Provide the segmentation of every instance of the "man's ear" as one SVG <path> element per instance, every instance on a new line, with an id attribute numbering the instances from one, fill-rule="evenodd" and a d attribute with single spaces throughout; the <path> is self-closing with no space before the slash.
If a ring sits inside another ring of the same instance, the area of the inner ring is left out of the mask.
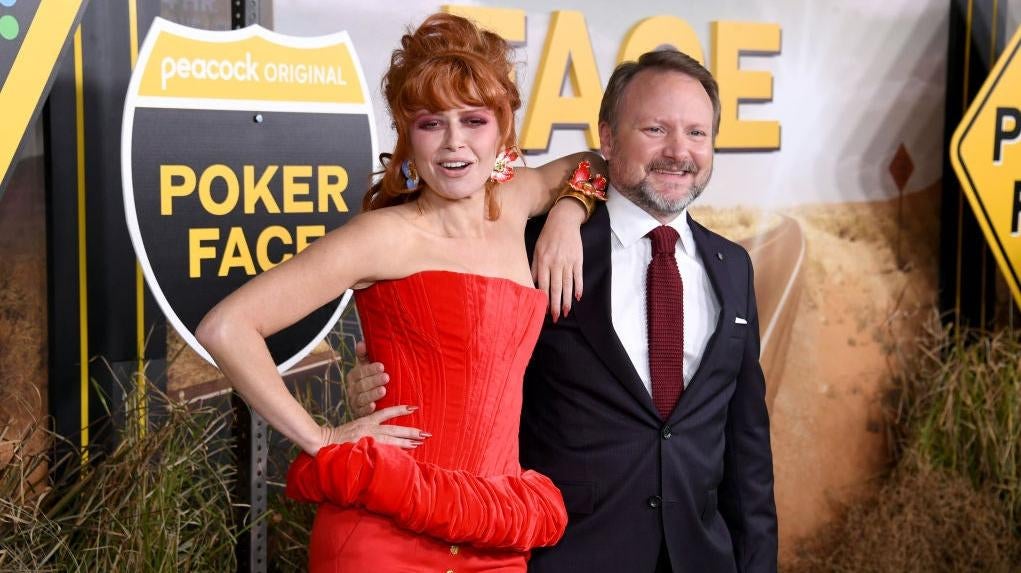
<path id="1" fill-rule="evenodd" d="M 609 162 L 611 154 L 613 142 L 612 139 L 612 130 L 608 123 L 603 122 L 599 124 L 600 151 L 604 158 Z"/>

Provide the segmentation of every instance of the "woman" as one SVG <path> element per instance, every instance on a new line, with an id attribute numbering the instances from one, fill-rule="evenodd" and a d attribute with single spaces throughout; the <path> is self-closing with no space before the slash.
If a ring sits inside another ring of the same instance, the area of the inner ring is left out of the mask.
<path id="1" fill-rule="evenodd" d="M 249 405 L 303 450 L 288 474 L 288 495 L 320 504 L 309 549 L 312 570 L 435 571 L 524 571 L 529 549 L 557 542 L 567 522 L 560 493 L 547 477 L 520 469 L 516 450 L 522 374 L 540 329 L 547 295 L 533 286 L 523 241 L 527 218 L 553 208 L 546 227 L 567 255 L 551 257 L 570 262 L 553 268 L 548 278 L 555 311 L 567 311 L 575 289 L 580 297 L 580 225 L 591 206 L 588 188 L 563 185 L 582 157 L 566 157 L 535 170 L 513 167 L 514 113 L 521 103 L 510 77 L 509 49 L 503 40 L 457 16 L 432 15 L 414 32 L 404 36 L 384 80 L 384 91 L 397 133 L 396 147 L 382 177 L 365 198 L 365 212 L 319 240 L 293 259 L 255 278 L 214 308 L 198 327 L 198 338 Z M 369 351 L 392 368 L 388 394 L 374 414 L 338 427 L 322 429 L 286 390 L 262 339 L 287 326 L 353 286 Z M 409 426 L 384 424 L 399 415 Z"/>

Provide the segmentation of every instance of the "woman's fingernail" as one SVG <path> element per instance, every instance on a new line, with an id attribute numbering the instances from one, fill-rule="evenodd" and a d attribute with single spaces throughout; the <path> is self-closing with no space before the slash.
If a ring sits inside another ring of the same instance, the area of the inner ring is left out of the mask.
<path id="1" fill-rule="evenodd" d="M 575 296 L 576 301 L 580 301 L 582 296 L 582 294 L 580 291 L 576 293 Z"/>
<path id="2" fill-rule="evenodd" d="M 409 412 L 413 412 L 418 410 L 419 408 L 419 406 L 407 406 L 406 409 Z"/>
<path id="3" fill-rule="evenodd" d="M 423 438 L 428 438 L 432 437 L 432 434 L 428 432 L 420 432 L 419 435 Z"/>
<path id="4" fill-rule="evenodd" d="M 562 316 L 566 318 L 569 314 L 569 307 L 567 307 L 566 305 L 563 307 Z"/>

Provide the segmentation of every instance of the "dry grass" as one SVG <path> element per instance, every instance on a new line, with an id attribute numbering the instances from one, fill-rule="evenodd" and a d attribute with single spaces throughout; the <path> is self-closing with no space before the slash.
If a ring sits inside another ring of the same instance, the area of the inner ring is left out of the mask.
<path id="1" fill-rule="evenodd" d="M 873 497 L 848 507 L 841 519 L 827 527 L 784 569 L 789 573 L 825 572 L 840 573 L 909 573 L 970 572 L 1005 573 L 1017 570 L 1017 540 L 1011 536 L 1011 528 L 995 494 L 975 490 L 968 480 L 944 469 L 937 469 L 925 464 L 908 463 L 898 467 Z"/>
<path id="2" fill-rule="evenodd" d="M 922 460 L 966 478 L 977 488 L 992 490 L 1001 501 L 1011 521 L 1016 525 L 1021 517 L 1021 334 L 968 332 L 957 336 L 934 319 L 917 345 L 906 375 L 897 380 L 892 402 L 892 443 L 898 456 L 917 456 Z"/>
<path id="3" fill-rule="evenodd" d="M 843 509 L 843 516 L 802 547 L 790 566 L 790 571 L 877 572 L 952 572 L 963 571 L 1002 572 L 1021 570 L 1021 464 L 1018 455 L 1021 444 L 1021 333 L 989 333 L 967 332 L 956 336 L 934 316 L 907 353 L 900 354 L 903 374 L 895 378 L 888 402 L 890 440 L 895 466 L 872 495 Z"/>
<path id="4" fill-rule="evenodd" d="M 46 429 L 46 420 L 38 420 L 22 432 L 8 426 L 0 428 L 0 443 L 10 444 L 9 463 L 0 468 L 0 571 L 14 570 L 47 571 L 224 571 L 236 568 L 234 549 L 240 530 L 235 520 L 239 502 L 233 494 L 237 468 L 231 452 L 230 414 L 212 403 L 182 404 L 150 388 L 149 410 L 161 420 L 141 437 L 133 427 L 119 431 L 119 444 L 112 454 L 86 464 L 75 454 L 57 464 L 71 467 L 66 477 L 52 484 L 45 470 L 49 453 L 28 446 L 40 440 L 59 440 Z M 316 506 L 292 502 L 282 495 L 286 468 L 298 450 L 278 433 L 270 431 L 269 499 L 268 526 L 269 566 L 273 571 L 304 571 L 307 567 L 307 548 Z M 339 371 L 335 366 L 322 375 L 299 382 L 298 398 L 323 423 L 337 424 L 347 420 Z M 353 359 L 348 348 L 337 349 L 341 364 L 350 365 Z M 135 420 L 129 404 L 119 419 Z"/>
<path id="5" fill-rule="evenodd" d="M 113 452 L 99 460 L 84 464 L 78 454 L 69 454 L 59 465 L 69 470 L 53 483 L 45 475 L 39 480 L 37 469 L 47 462 L 47 452 L 35 452 L 26 447 L 35 433 L 50 436 L 44 419 L 37 421 L 18 437 L 10 462 L 0 469 L 0 570 L 53 571 L 223 571 L 235 568 L 234 546 L 237 532 L 233 516 L 235 506 L 230 495 L 236 472 L 231 457 L 229 431 L 230 415 L 210 406 L 187 406 L 173 402 L 150 388 L 150 411 L 161 412 L 161 419 L 141 436 L 134 427 L 119 432 L 119 443 Z"/>

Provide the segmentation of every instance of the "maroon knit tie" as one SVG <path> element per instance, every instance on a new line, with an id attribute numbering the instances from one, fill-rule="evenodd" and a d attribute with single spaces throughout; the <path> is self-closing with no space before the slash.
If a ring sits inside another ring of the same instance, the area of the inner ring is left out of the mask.
<path id="1" fill-rule="evenodd" d="M 652 241 L 652 259 L 648 267 L 647 288 L 648 335 L 649 358 L 653 403 L 664 420 L 672 412 L 683 390 L 683 287 L 675 256 L 675 247 L 679 234 L 673 227 L 659 226 L 646 235 Z"/>

